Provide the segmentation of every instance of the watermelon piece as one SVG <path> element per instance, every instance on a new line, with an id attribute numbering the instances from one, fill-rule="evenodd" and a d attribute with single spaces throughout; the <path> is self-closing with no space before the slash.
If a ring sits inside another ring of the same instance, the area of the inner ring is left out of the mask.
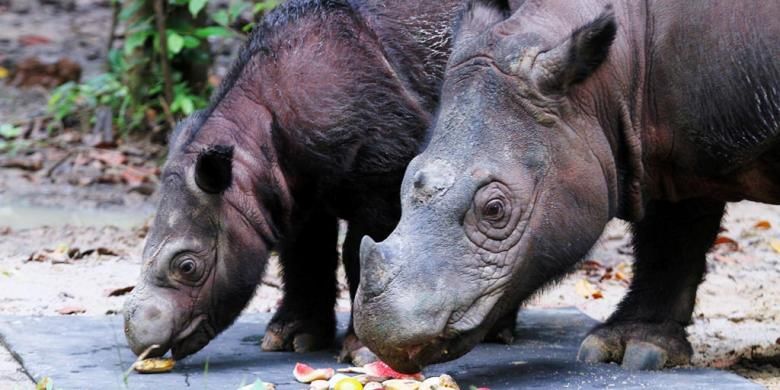
<path id="1" fill-rule="evenodd" d="M 339 372 L 364 374 L 375 377 L 394 379 L 398 379 L 422 381 L 424 377 L 422 373 L 408 374 L 404 374 L 396 371 L 383 362 L 378 361 L 364 365 L 361 367 L 352 367 L 345 369 L 338 369 Z"/>
<path id="2" fill-rule="evenodd" d="M 330 368 L 322 369 L 315 369 L 308 365 L 298 362 L 295 366 L 293 372 L 294 377 L 298 382 L 305 383 L 309 383 L 318 380 L 327 380 L 331 378 L 335 373 L 334 369 Z"/>

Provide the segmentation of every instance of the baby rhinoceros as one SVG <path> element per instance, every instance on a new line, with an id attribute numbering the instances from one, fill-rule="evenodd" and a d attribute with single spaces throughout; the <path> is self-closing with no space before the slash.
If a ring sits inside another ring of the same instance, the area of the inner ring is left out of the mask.
<path id="1" fill-rule="evenodd" d="M 705 270 L 705 253 L 713 245 L 727 202 L 745 199 L 776 204 L 780 201 L 780 1 L 527 1 L 508 19 L 490 4 L 472 3 L 460 23 L 445 74 L 439 110 L 429 146 L 408 165 L 402 186 L 402 215 L 399 224 L 386 240 L 378 244 L 365 237 L 361 249 L 363 279 L 356 296 L 355 332 L 370 349 L 396 369 L 410 373 L 429 363 L 453 359 L 469 351 L 499 317 L 546 285 L 564 276 L 589 251 L 610 219 L 620 218 L 632 223 L 635 264 L 630 290 L 614 314 L 583 341 L 578 358 L 587 362 L 616 361 L 630 368 L 657 368 L 688 363 L 693 353 L 684 328 L 690 323 L 697 290 Z"/>
<path id="2" fill-rule="evenodd" d="M 284 299 L 266 331 L 262 346 L 266 350 L 308 351 L 330 346 L 334 338 L 338 225 L 337 218 L 349 221 L 342 255 L 352 296 L 358 286 L 360 240 L 365 234 L 379 240 L 387 236 L 400 218 L 399 186 L 406 166 L 425 140 L 450 46 L 450 23 L 462 7 L 460 0 L 421 2 L 414 0 L 373 1 L 317 0 L 290 0 L 271 12 L 252 35 L 208 107 L 182 122 L 171 137 L 169 155 L 162 172 L 161 201 L 143 253 L 144 264 L 140 281 L 125 307 L 125 330 L 130 346 L 137 355 L 156 343 L 151 356 L 162 355 L 170 348 L 177 359 L 198 351 L 233 322 L 252 297 L 271 251 L 278 250 L 283 271 Z M 351 334 L 345 341 L 344 358 L 361 361 L 374 358 Z"/>

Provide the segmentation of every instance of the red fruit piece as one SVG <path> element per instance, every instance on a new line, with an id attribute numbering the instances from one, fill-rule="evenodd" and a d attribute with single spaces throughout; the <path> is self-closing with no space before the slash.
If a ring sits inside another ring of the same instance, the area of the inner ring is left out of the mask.
<path id="1" fill-rule="evenodd" d="M 367 364 L 362 367 L 352 367 L 350 372 L 360 373 L 376 377 L 379 377 L 395 379 L 408 379 L 422 381 L 424 377 L 422 373 L 408 374 L 404 374 L 396 371 L 383 362 L 379 361 Z"/>
<path id="2" fill-rule="evenodd" d="M 296 380 L 302 383 L 308 383 L 312 382 L 316 380 L 327 380 L 331 378 L 335 373 L 334 369 L 330 368 L 322 369 L 315 369 L 305 364 L 301 363 L 296 363 L 295 368 L 294 366 L 293 374 Z"/>

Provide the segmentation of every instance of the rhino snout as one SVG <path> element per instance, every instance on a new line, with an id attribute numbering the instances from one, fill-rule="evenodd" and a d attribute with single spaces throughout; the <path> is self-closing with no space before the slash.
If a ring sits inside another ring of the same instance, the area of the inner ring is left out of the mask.
<path id="1" fill-rule="evenodd" d="M 357 335 L 371 350 L 396 369 L 407 372 L 416 372 L 433 358 L 429 353 L 439 348 L 431 348 L 441 336 L 447 324 L 451 311 L 447 309 L 446 298 L 443 293 L 425 284 L 426 276 L 406 267 L 398 266 L 402 256 L 400 246 L 395 244 L 390 240 L 378 244 L 366 236 L 361 244 L 361 280 L 355 300 L 354 323 Z"/>
<path id="2" fill-rule="evenodd" d="M 126 338 L 131 349 L 138 356 L 154 345 L 158 346 L 149 352 L 149 357 L 160 356 L 169 350 L 171 346 L 173 331 L 175 326 L 174 311 L 169 303 L 152 298 L 142 297 L 134 293 L 125 304 L 124 310 L 125 332 Z"/>

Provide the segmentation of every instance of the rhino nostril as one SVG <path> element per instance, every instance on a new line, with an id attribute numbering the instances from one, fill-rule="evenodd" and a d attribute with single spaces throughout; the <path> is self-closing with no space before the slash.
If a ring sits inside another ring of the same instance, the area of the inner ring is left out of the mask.
<path id="1" fill-rule="evenodd" d="M 419 171 L 415 174 L 413 184 L 414 188 L 419 189 L 423 188 L 425 186 L 427 179 L 425 174 L 423 171 Z"/>

